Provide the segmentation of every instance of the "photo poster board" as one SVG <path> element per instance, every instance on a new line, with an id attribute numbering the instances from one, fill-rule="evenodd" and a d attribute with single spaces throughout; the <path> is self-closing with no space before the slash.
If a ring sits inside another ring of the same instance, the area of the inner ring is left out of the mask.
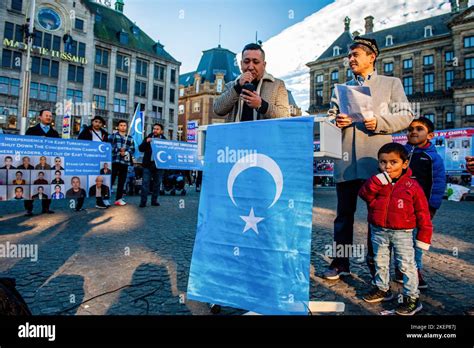
<path id="1" fill-rule="evenodd" d="M 0 134 L 0 201 L 38 199 L 60 199 L 69 198 L 83 188 L 87 197 L 91 188 L 96 185 L 96 176 L 102 176 L 102 183 L 110 188 L 111 174 L 100 174 L 105 165 L 111 170 L 111 145 L 107 143 L 79 140 Z"/>

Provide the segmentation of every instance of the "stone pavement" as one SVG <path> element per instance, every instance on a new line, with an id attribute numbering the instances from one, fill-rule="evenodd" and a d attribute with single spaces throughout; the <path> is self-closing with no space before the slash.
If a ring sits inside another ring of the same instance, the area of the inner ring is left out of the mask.
<path id="1" fill-rule="evenodd" d="M 185 295 L 195 233 L 199 195 L 191 188 L 186 196 L 160 197 L 161 207 L 138 208 L 138 197 L 128 197 L 129 205 L 102 210 L 95 209 L 93 199 L 86 200 L 86 212 L 72 212 L 65 201 L 55 201 L 51 207 L 57 214 L 45 216 L 24 217 L 21 202 L 0 202 L 0 244 L 37 244 L 39 253 L 37 262 L 28 259 L 0 258 L 0 276 L 16 277 L 18 288 L 34 314 L 88 314 L 111 315 L 209 314 L 207 304 L 186 300 Z M 434 221 L 435 227 L 432 250 L 425 255 L 425 276 L 430 288 L 421 295 L 425 310 L 421 314 L 460 314 L 474 307 L 474 202 L 444 202 Z M 318 188 L 314 195 L 310 298 L 317 301 L 343 301 L 346 305 L 345 314 L 371 315 L 392 307 L 395 303 L 380 305 L 368 305 L 361 300 L 361 295 L 369 289 L 369 275 L 364 260 L 352 259 L 352 275 L 339 281 L 327 281 L 319 277 L 330 261 L 326 254 L 327 246 L 332 244 L 332 229 L 336 204 L 335 189 Z M 364 245 L 366 240 L 365 205 L 360 201 L 356 218 L 354 243 Z M 242 314 L 240 310 L 224 308 L 222 314 Z M 393 282 L 392 290 L 401 292 L 401 286 Z"/>

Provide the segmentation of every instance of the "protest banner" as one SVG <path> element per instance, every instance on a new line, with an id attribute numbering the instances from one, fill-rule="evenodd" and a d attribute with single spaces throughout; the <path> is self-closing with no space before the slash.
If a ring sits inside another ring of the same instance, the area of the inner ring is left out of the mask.
<path id="1" fill-rule="evenodd" d="M 111 145 L 106 143 L 41 137 L 0 134 L 0 200 L 46 199 L 50 198 L 55 199 L 74 198 L 81 189 L 88 192 L 91 187 L 96 185 L 95 180 L 105 165 L 111 168 Z M 111 175 L 101 174 L 104 179 L 103 184 L 110 187 Z"/>
<path id="2" fill-rule="evenodd" d="M 192 143 L 176 141 L 164 140 L 156 138 L 153 138 L 151 145 L 152 146 L 153 158 L 157 167 L 161 169 L 199 170 L 202 170 L 202 161 L 198 159 L 198 147 L 196 143 Z"/>

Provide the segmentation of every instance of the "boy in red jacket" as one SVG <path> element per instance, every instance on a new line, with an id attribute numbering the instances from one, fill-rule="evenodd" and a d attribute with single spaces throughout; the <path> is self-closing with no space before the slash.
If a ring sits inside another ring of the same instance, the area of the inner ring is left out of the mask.
<path id="1" fill-rule="evenodd" d="M 375 278 L 375 288 L 363 298 L 367 302 L 372 303 L 391 300 L 393 296 L 389 288 L 390 246 L 393 245 L 394 257 L 403 275 L 403 289 L 404 301 L 396 308 L 396 313 L 400 315 L 413 315 L 422 309 L 422 305 L 419 300 L 418 279 L 413 241 L 413 229 L 418 228 L 416 239 L 416 246 L 427 251 L 431 243 L 432 227 L 427 199 L 421 187 L 416 180 L 410 178 L 412 173 L 408 165 L 408 154 L 403 145 L 395 143 L 387 143 L 378 152 L 379 169 L 381 173 L 371 177 L 360 190 L 359 195 L 368 204 L 368 221 L 371 226 L 372 235 L 371 239 L 374 250 L 374 258 L 376 271 Z"/>

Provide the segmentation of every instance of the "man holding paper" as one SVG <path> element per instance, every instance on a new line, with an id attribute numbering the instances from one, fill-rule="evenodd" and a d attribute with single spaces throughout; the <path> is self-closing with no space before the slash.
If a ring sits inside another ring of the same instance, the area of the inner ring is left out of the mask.
<path id="1" fill-rule="evenodd" d="M 356 36 L 349 48 L 348 59 L 354 78 L 344 85 L 336 85 L 328 115 L 336 118 L 336 125 L 342 129 L 342 159 L 335 161 L 334 175 L 338 201 L 336 218 L 334 222 L 334 239 L 336 246 L 340 245 L 344 246 L 344 250 L 350 250 L 345 246 L 353 244 L 353 225 L 358 193 L 365 180 L 378 172 L 377 152 L 381 146 L 392 141 L 392 134 L 407 128 L 414 117 L 410 107 L 401 82 L 398 78 L 378 75 L 375 69 L 375 63 L 379 50 L 375 40 Z M 334 258 L 328 270 L 322 276 L 327 279 L 339 279 L 340 275 L 350 275 L 350 268 L 349 255 Z M 374 271 L 372 258 L 373 254 L 369 229 L 367 262 L 373 276 Z"/>

